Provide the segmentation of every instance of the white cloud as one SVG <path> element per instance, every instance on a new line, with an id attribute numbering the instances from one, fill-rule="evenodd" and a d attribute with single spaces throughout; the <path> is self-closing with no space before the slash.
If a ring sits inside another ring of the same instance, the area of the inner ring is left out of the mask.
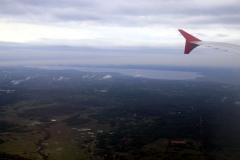
<path id="1" fill-rule="evenodd" d="M 23 81 L 25 80 L 14 80 L 10 83 L 14 83 L 12 84 L 16 85 L 22 82 Z"/>
<path id="2" fill-rule="evenodd" d="M 240 105 L 240 101 L 236 101 L 235 103 L 236 105 Z"/>
<path id="3" fill-rule="evenodd" d="M 84 78 L 82 79 L 89 77 L 89 75 L 85 75 L 81 77 Z"/>
<path id="4" fill-rule="evenodd" d="M 113 77 L 111 75 L 107 75 L 102 78 L 103 79 L 109 79 Z"/>
<path id="5" fill-rule="evenodd" d="M 31 77 L 28 77 L 24 80 L 28 80 L 32 78 Z"/>
<path id="6" fill-rule="evenodd" d="M 137 74 L 133 77 L 142 77 L 142 75 L 141 74 Z"/>
<path id="7" fill-rule="evenodd" d="M 58 79 L 54 78 L 52 79 L 55 80 L 56 79 L 58 81 L 64 80 L 68 80 L 70 78 L 65 78 L 62 76 L 61 75 Z"/>
<path id="8" fill-rule="evenodd" d="M 17 80 L 12 80 L 11 83 L 15 85 L 19 84 L 20 83 L 28 80 L 32 78 L 30 77 L 26 77 L 28 78 Z"/>

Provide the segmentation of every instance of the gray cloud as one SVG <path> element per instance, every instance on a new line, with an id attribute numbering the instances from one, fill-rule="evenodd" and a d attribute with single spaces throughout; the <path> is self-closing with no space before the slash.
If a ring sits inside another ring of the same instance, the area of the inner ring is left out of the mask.
<path id="1" fill-rule="evenodd" d="M 167 54 L 175 55 L 183 52 L 183 48 L 180 46 L 171 47 L 165 46 L 161 46 L 155 47 L 144 45 L 146 46 L 134 46 L 136 47 L 131 46 L 127 47 L 119 46 L 109 47 L 103 46 L 105 47 L 89 46 L 84 46 L 50 45 L 37 45 L 29 44 L 0 42 L 0 50 L 1 50 L 0 54 L 1 58 L 0 62 L 9 61 L 18 61 L 23 60 L 21 61 L 42 60 L 57 60 L 86 59 L 88 60 L 99 59 L 118 58 L 127 57 L 135 55 L 152 55 L 156 54 L 169 55 Z"/>
<path id="2" fill-rule="evenodd" d="M 222 37 L 229 37 L 229 35 L 222 34 L 218 34 L 215 36 Z"/>
<path id="3" fill-rule="evenodd" d="M 174 25 L 178 24 L 181 25 L 189 23 L 193 25 L 200 24 L 217 23 L 239 24 L 240 10 L 240 5 L 238 5 L 238 1 L 233 1 L 226 3 L 214 3 L 211 1 L 201 1 L 201 3 L 196 3 L 199 1 L 180 0 L 173 0 L 169 1 L 157 0 L 139 1 L 135 0 L 129 1 L 125 0 L 115 1 L 106 0 L 101 2 L 97 0 L 85 1 L 73 0 L 69 1 L 63 0 L 43 0 L 39 1 L 23 0 L 14 0 L 10 1 L 0 1 L 0 13 L 2 17 L 8 18 L 14 21 L 25 21 L 35 23 L 45 23 L 68 22 L 72 21 L 81 22 L 85 21 L 88 22 L 104 24 L 123 25 L 129 26 L 134 25 L 142 26 L 152 24 L 164 24 Z"/>
<path id="4" fill-rule="evenodd" d="M 212 16 L 207 16 L 203 18 L 199 17 L 196 17 L 196 19 L 192 19 L 187 22 L 190 24 L 194 25 L 198 24 L 196 25 L 209 24 L 207 25 L 212 24 L 216 24 L 233 25 L 238 25 L 239 27 L 240 21 L 240 14 L 238 15 L 228 15 L 220 16 L 222 15 Z"/>
<path id="5" fill-rule="evenodd" d="M 209 56 L 207 49 L 195 49 L 191 55 L 192 59 L 183 54 L 184 46 L 184 39 L 177 31 L 178 27 L 191 31 L 190 33 L 202 39 L 208 37 L 209 39 L 232 38 L 232 33 L 227 32 L 230 36 L 222 34 L 222 29 L 210 34 L 217 27 L 227 29 L 232 29 L 233 33 L 240 28 L 240 6 L 238 0 L 225 1 L 221 0 L 217 3 L 213 0 L 192 1 L 192 0 L 119 0 L 106 0 L 102 1 L 96 0 L 43 0 L 39 1 L 27 0 L 12 0 L 8 1 L 0 1 L 0 23 L 10 24 L 12 22 L 16 22 L 16 28 L 11 26 L 4 36 L 10 41 L 16 40 L 24 43 L 0 42 L 0 47 L 1 65 L 28 64 L 28 65 L 39 64 L 43 65 L 46 64 L 104 64 L 108 63 L 127 64 L 177 64 L 181 65 L 188 64 L 202 64 L 219 65 L 221 61 L 222 64 L 240 65 L 235 59 L 231 59 L 226 63 L 219 53 L 221 59 L 218 63 L 214 61 L 219 56 L 213 56 L 213 61 L 209 62 Z M 208 56 L 208 58 L 201 58 L 194 56 L 194 54 Z M 30 33 L 39 34 L 34 37 Z M 26 28 L 30 30 L 26 35 Z M 69 31 L 64 35 L 65 29 Z M 202 32 L 205 29 L 210 32 Z M 174 36 L 169 32 L 174 32 Z M 180 46 L 178 40 L 182 42 Z M 55 29 L 59 29 L 58 31 L 54 32 Z M 218 51 L 209 51 L 215 53 Z"/>

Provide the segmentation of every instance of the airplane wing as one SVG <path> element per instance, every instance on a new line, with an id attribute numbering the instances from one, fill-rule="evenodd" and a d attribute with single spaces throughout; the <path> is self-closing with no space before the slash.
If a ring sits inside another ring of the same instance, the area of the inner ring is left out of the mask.
<path id="1" fill-rule="evenodd" d="M 240 45 L 225 43 L 218 42 L 202 41 L 199 39 L 184 31 L 180 29 L 179 30 L 179 31 L 183 36 L 186 40 L 185 49 L 184 54 L 188 54 L 196 47 L 200 45 L 207 47 L 208 47 L 224 51 L 231 53 L 233 53 L 240 54 Z"/>

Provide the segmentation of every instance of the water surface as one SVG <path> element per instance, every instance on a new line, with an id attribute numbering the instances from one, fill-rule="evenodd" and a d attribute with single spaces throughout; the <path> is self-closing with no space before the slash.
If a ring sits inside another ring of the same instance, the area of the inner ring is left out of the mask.
<path id="1" fill-rule="evenodd" d="M 41 69 L 61 70 L 65 70 L 70 69 L 85 72 L 109 72 L 109 74 L 112 73 L 119 73 L 125 75 L 133 76 L 136 77 L 140 77 L 156 79 L 178 80 L 184 80 L 195 79 L 199 77 L 204 77 L 204 76 L 197 72 L 176 71 L 157 70 L 136 69 L 127 69 L 111 68 L 107 68 L 89 67 L 77 67 L 49 66 L 45 66 L 41 67 L 37 67 Z"/>

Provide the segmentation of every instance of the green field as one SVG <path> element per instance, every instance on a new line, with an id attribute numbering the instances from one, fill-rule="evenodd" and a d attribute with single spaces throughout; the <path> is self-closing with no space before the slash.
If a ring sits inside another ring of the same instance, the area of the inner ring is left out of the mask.
<path id="1" fill-rule="evenodd" d="M 165 160 L 170 159 L 190 159 L 202 160 L 225 159 L 234 160 L 238 159 L 240 151 L 240 106 L 236 102 L 240 101 L 240 89 L 238 85 L 198 80 L 192 81 L 158 80 L 126 76 L 111 72 L 112 78 L 108 79 L 102 79 L 107 73 L 88 73 L 69 70 L 58 71 L 24 68 L 20 70 L 9 68 L 0 69 L 0 90 L 13 90 L 15 91 L 10 93 L 1 91 L 0 110 L 1 110 L 0 123 L 0 156 L 10 159 L 46 159 L 50 160 L 73 159 L 144 159 L 148 160 L 153 159 Z M 22 81 L 14 85 L 11 81 L 26 79 L 26 77 L 32 77 L 31 79 Z M 86 74 L 95 76 L 91 78 L 83 78 Z M 60 77 L 66 77 L 62 80 L 56 80 Z M 200 125 L 200 115 L 202 120 Z"/>

